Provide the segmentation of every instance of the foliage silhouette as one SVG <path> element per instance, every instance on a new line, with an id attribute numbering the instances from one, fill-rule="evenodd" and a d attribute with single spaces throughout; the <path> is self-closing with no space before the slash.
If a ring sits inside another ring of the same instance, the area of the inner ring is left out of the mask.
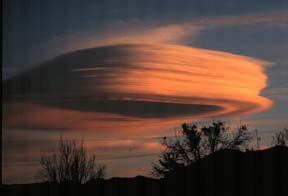
<path id="1" fill-rule="evenodd" d="M 285 128 L 280 131 L 275 133 L 273 137 L 272 135 L 272 146 L 288 146 L 288 129 L 286 128 Z"/>
<path id="2" fill-rule="evenodd" d="M 38 196 L 67 195 L 71 196 L 86 195 L 94 195 L 109 196 L 113 195 L 138 196 L 156 195 L 163 196 L 201 195 L 210 196 L 220 195 L 223 196 L 239 195 L 252 196 L 258 195 L 265 196 L 278 195 L 280 196 L 287 195 L 288 189 L 288 166 L 288 147 L 282 146 L 276 146 L 268 149 L 256 151 L 247 151 L 243 152 L 236 150 L 220 150 L 198 161 L 194 162 L 186 167 L 180 168 L 170 173 L 163 178 L 157 179 L 149 178 L 141 176 L 125 178 L 117 177 L 106 179 L 91 180 L 83 184 L 73 182 L 63 183 L 40 183 L 26 184 L 0 185 L 0 195 L 9 195 Z"/>
<path id="3" fill-rule="evenodd" d="M 55 182 L 66 182 L 71 181 L 79 183 L 84 183 L 91 179 L 95 179 L 104 178 L 106 169 L 106 165 L 100 165 L 95 163 L 96 158 L 94 154 L 89 158 L 83 145 L 83 139 L 78 145 L 76 140 L 63 140 L 62 135 L 59 140 L 57 152 L 53 151 L 51 155 L 45 156 L 41 156 L 40 164 L 42 165 L 42 169 L 39 171 L 41 177 L 44 181 Z"/>
<path id="4" fill-rule="evenodd" d="M 252 137 L 248 131 L 247 126 L 241 125 L 232 135 L 227 133 L 229 129 L 229 127 L 225 125 L 225 123 L 221 121 L 213 122 L 212 121 L 211 125 L 200 128 L 195 124 L 190 125 L 186 124 L 187 123 L 182 124 L 181 136 L 176 136 L 173 138 L 168 139 L 167 137 L 162 137 L 161 144 L 165 146 L 166 150 L 162 154 L 159 160 L 159 163 L 153 165 L 152 172 L 153 175 L 158 177 L 165 176 L 175 170 L 175 169 L 182 168 L 191 164 L 210 154 L 223 149 L 242 150 L 245 146 L 248 141 L 252 139 Z"/>

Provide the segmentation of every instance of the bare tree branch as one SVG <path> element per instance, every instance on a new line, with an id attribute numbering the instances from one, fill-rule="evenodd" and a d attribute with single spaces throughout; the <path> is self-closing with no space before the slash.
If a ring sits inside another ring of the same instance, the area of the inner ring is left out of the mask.
<path id="1" fill-rule="evenodd" d="M 58 143 L 58 147 L 57 152 L 53 151 L 51 155 L 41 157 L 40 163 L 42 166 L 40 173 L 41 177 L 44 181 L 59 182 L 73 181 L 76 182 L 83 183 L 89 180 L 99 178 L 104 178 L 106 169 L 106 165 L 99 165 L 95 163 L 96 159 L 95 155 L 88 158 L 86 151 L 83 144 L 83 139 L 79 146 L 75 140 L 63 140 L 62 135 Z"/>

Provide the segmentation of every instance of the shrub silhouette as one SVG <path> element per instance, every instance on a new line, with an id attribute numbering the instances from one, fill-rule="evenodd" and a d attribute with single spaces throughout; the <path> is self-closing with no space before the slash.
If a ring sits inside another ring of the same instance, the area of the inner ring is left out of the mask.
<path id="1" fill-rule="evenodd" d="M 195 124 L 189 125 L 184 123 L 182 126 L 181 136 L 176 136 L 172 138 L 163 137 L 161 140 L 161 144 L 165 146 L 166 150 L 162 154 L 159 160 L 159 163 L 153 165 L 152 174 L 158 177 L 164 176 L 178 168 L 186 166 L 210 154 L 222 149 L 227 149 L 240 150 L 244 149 L 245 145 L 252 137 L 248 131 L 247 126 L 242 125 L 231 135 L 226 132 L 230 129 L 224 122 L 219 121 L 217 122 L 212 122 L 211 125 L 200 128 Z"/>
<path id="2" fill-rule="evenodd" d="M 83 139 L 78 145 L 76 140 L 63 140 L 61 136 L 59 141 L 58 146 L 57 152 L 53 151 L 51 155 L 45 156 L 41 156 L 40 164 L 42 165 L 42 169 L 39 171 L 41 177 L 44 181 L 55 182 L 64 182 L 71 181 L 80 183 L 84 183 L 91 179 L 104 178 L 105 174 L 106 166 L 104 165 L 99 165 L 95 163 L 96 158 L 93 154 L 89 159 L 85 149 L 83 145 Z"/>
<path id="3" fill-rule="evenodd" d="M 286 128 L 285 128 L 280 131 L 275 133 L 273 137 L 272 135 L 272 146 L 288 146 L 288 129 Z"/>

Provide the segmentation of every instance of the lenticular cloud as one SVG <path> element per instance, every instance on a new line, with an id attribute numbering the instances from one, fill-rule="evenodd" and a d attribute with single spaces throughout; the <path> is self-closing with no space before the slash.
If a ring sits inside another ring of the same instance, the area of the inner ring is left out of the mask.
<path id="1" fill-rule="evenodd" d="M 131 45 L 115 45 L 82 50 L 73 52 L 63 55 L 44 63 L 36 68 L 4 81 L 4 99 L 7 113 L 4 120 L 7 127 L 45 127 L 53 125 L 66 128 L 105 128 L 119 124 L 123 127 L 129 127 L 131 123 L 135 125 L 139 124 L 143 127 L 170 122 L 176 123 L 197 118 L 250 114 L 264 110 L 271 106 L 271 101 L 259 95 L 260 91 L 266 86 L 266 76 L 263 71 L 263 67 L 267 62 L 242 56 L 221 52 L 174 45 Z M 23 117 L 17 117 L 14 113 L 22 107 Z M 34 119 L 37 112 L 44 116 Z M 70 123 L 66 123 L 68 114 Z M 75 119 L 78 123 L 73 125 L 74 120 L 70 119 Z M 55 116 L 59 117 L 55 121 Z"/>

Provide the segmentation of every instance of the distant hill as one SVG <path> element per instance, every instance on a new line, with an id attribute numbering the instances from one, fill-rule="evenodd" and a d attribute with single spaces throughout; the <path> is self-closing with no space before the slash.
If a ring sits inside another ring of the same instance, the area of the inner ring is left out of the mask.
<path id="1" fill-rule="evenodd" d="M 258 151 L 241 152 L 230 150 L 223 150 L 206 157 L 190 166 L 175 171 L 162 179 L 155 179 L 139 176 L 132 178 L 113 178 L 106 180 L 93 180 L 81 185 L 73 182 L 61 183 L 41 183 L 18 185 L 1 185 L 1 190 L 0 195 L 17 195 L 34 196 L 71 195 L 96 196 L 100 195 L 109 196 L 148 196 L 159 195 L 176 196 L 192 195 L 209 196 L 215 195 L 230 196 L 235 195 L 252 196 L 258 196 L 288 195 L 288 147 L 274 147 L 266 150 Z"/>

